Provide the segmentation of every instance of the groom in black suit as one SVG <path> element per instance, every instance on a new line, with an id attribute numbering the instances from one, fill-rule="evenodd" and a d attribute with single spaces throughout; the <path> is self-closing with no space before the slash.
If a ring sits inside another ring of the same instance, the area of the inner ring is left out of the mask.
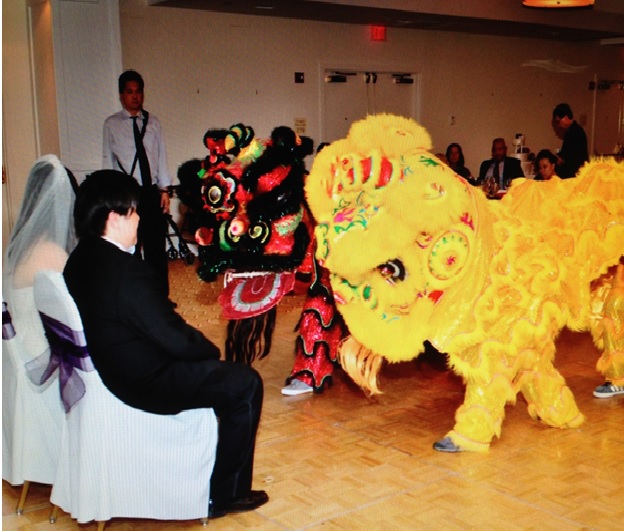
<path id="1" fill-rule="evenodd" d="M 74 214 L 79 243 L 68 259 L 64 272 L 66 284 L 80 311 L 91 358 L 104 383 L 113 394 L 130 406 L 157 414 L 175 414 L 183 410 L 199 408 L 213 408 L 219 420 L 219 436 L 215 466 L 211 480 L 211 504 L 208 516 L 215 518 L 229 513 L 253 510 L 269 500 L 265 491 L 251 491 L 255 442 L 263 401 L 263 385 L 259 374 L 249 366 L 220 361 L 220 350 L 200 332 L 186 323 L 174 310 L 172 304 L 159 287 L 157 275 L 150 265 L 133 255 L 137 240 L 139 185 L 133 178 L 115 170 L 103 170 L 92 173 L 80 186 L 76 200 Z"/>
<path id="2" fill-rule="evenodd" d="M 478 181 L 474 184 L 482 185 L 487 178 L 491 178 L 496 181 L 499 190 L 506 190 L 514 178 L 525 177 L 519 159 L 507 156 L 507 147 L 504 138 L 495 138 L 492 144 L 492 158 L 487 160 L 483 161 L 480 167 Z"/>

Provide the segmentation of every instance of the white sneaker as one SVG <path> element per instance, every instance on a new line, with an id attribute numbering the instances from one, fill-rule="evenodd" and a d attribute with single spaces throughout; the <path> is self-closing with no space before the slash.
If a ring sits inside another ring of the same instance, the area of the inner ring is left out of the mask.
<path id="1" fill-rule="evenodd" d="M 302 381 L 295 378 L 290 383 L 290 384 L 282 388 L 281 391 L 282 395 L 294 396 L 313 392 L 313 387 L 309 385 Z"/>

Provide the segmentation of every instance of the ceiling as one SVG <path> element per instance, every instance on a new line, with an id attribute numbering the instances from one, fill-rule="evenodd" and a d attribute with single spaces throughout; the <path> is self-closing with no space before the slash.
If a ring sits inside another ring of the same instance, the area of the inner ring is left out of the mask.
<path id="1" fill-rule="evenodd" d="M 425 30 L 460 32 L 474 34 L 536 38 L 572 42 L 599 41 L 603 44 L 624 45 L 624 0 L 596 0 L 593 9 L 535 9 L 523 7 L 521 0 L 466 0 L 462 2 L 454 0 L 148 0 L 148 4 L 155 6 L 193 9 L 235 14 L 270 16 L 293 19 L 348 23 L 363 25 L 377 24 L 391 27 Z"/>

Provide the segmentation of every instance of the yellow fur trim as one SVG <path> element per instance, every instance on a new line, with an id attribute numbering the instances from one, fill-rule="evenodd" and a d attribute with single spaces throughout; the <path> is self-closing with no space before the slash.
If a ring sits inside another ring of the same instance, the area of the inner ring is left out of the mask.
<path id="1" fill-rule="evenodd" d="M 425 339 L 449 356 L 449 365 L 465 379 L 466 403 L 460 408 L 453 436 L 486 445 L 499 432 L 506 402 L 513 402 L 518 391 L 528 397 L 530 414 L 554 426 L 577 426 L 583 419 L 567 386 L 553 366 L 556 336 L 564 325 L 574 330 L 591 330 L 595 341 L 606 349 L 598 368 L 620 379 L 624 372 L 623 348 L 607 346 L 620 340 L 620 323 L 624 322 L 624 302 L 608 303 L 613 270 L 624 253 L 624 164 L 601 160 L 586 164 L 574 179 L 539 182 L 518 178 L 502 201 L 490 201 L 429 152 L 431 141 L 425 130 L 413 120 L 389 115 L 373 116 L 352 125 L 348 137 L 331 144 L 317 156 L 306 184 L 306 195 L 316 221 L 317 258 L 328 268 L 337 305 L 355 341 L 391 362 L 406 361 L 421 353 Z M 369 377 L 355 377 L 370 390 Z"/>

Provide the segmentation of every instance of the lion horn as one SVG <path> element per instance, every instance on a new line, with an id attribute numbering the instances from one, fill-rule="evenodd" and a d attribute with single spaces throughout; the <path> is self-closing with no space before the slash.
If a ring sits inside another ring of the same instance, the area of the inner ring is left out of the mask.
<path id="1" fill-rule="evenodd" d="M 383 357 L 366 348 L 353 337 L 351 336 L 342 341 L 338 350 L 338 358 L 339 362 L 345 371 L 353 380 L 357 384 L 372 395 L 382 393 L 379 389 L 377 383 L 377 376 L 379 372 L 383 361 Z"/>

